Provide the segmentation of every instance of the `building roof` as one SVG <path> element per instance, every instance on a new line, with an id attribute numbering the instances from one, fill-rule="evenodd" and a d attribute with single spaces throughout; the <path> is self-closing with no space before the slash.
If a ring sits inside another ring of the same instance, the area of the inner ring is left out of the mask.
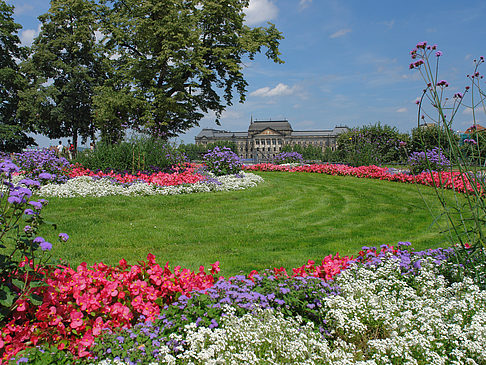
<path id="1" fill-rule="evenodd" d="M 308 137 L 317 136 L 326 136 L 334 134 L 333 131 L 334 130 L 316 130 L 314 131 L 293 131 L 291 135 L 292 136 L 310 136 Z"/>
<path id="2" fill-rule="evenodd" d="M 486 128 L 478 124 L 475 124 L 468 128 L 464 133 L 469 134 L 474 133 L 475 131 L 479 132 L 480 131 L 486 130 Z"/>
<path id="3" fill-rule="evenodd" d="M 270 128 L 277 131 L 282 130 L 288 130 L 292 131 L 292 128 L 289 122 L 285 120 L 281 121 L 255 121 L 251 124 L 250 125 L 248 131 L 261 131 L 265 129 Z"/>

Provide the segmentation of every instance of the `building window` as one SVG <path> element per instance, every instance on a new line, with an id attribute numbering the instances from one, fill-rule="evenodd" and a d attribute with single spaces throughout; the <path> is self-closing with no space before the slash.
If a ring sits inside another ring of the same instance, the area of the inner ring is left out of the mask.
<path id="1" fill-rule="evenodd" d="M 276 139 L 272 139 L 272 144 L 275 145 L 276 145 Z"/>
<path id="2" fill-rule="evenodd" d="M 265 140 L 267 141 L 267 145 L 270 145 L 271 144 L 271 140 L 269 139 Z"/>
<path id="3" fill-rule="evenodd" d="M 255 144 L 258 145 L 260 144 L 260 140 L 255 140 Z"/>
<path id="4" fill-rule="evenodd" d="M 264 145 L 265 145 L 265 140 L 261 140 L 261 144 Z"/>

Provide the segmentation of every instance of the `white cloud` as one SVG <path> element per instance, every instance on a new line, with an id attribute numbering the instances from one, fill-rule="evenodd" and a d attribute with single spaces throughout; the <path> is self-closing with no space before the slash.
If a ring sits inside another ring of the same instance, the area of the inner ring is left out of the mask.
<path id="1" fill-rule="evenodd" d="M 34 39 L 40 32 L 41 28 L 41 24 L 39 24 L 37 30 L 32 29 L 28 29 L 21 31 L 20 38 L 21 44 L 25 46 L 30 46 L 32 43 Z"/>
<path id="2" fill-rule="evenodd" d="M 390 20 L 392 21 L 385 21 L 381 24 L 383 24 L 389 29 L 393 28 L 394 24 L 395 24 L 395 20 Z"/>
<path id="3" fill-rule="evenodd" d="M 403 113 L 408 111 L 407 108 L 403 107 L 398 109 L 395 111 L 398 113 Z"/>
<path id="4" fill-rule="evenodd" d="M 312 0 L 300 0 L 299 3 L 299 7 L 301 10 L 308 7 L 312 2 Z"/>
<path id="5" fill-rule="evenodd" d="M 351 32 L 353 30 L 349 28 L 345 28 L 337 31 L 329 36 L 329 38 L 333 38 L 332 39 L 336 38 L 341 37 Z"/>
<path id="6" fill-rule="evenodd" d="M 278 96 L 290 95 L 294 93 L 295 91 L 295 87 L 289 87 L 288 85 L 281 83 L 280 83 L 273 88 L 267 87 L 260 88 L 249 94 L 252 96 L 273 97 Z"/>
<path id="7" fill-rule="evenodd" d="M 245 10 L 246 17 L 245 22 L 249 25 L 254 25 L 265 22 L 269 21 L 277 17 L 278 13 L 278 9 L 276 5 L 270 0 L 250 0 L 249 6 Z"/>
<path id="8" fill-rule="evenodd" d="M 16 6 L 14 10 L 14 14 L 18 16 L 19 15 L 31 12 L 35 9 L 34 8 L 32 5 L 28 4 L 22 4 L 24 5 Z"/>

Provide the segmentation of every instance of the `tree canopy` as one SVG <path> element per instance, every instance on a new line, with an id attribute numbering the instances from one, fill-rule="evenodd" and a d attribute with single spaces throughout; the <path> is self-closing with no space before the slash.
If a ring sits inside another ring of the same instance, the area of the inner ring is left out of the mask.
<path id="1" fill-rule="evenodd" d="M 23 125 L 19 119 L 17 113 L 19 98 L 18 92 L 23 89 L 25 85 L 25 81 L 19 70 L 18 62 L 25 58 L 26 53 L 26 49 L 21 46 L 17 31 L 22 27 L 13 21 L 13 6 L 9 6 L 2 0 L 0 0 L 0 150 L 7 152 L 18 152 L 27 146 L 35 144 L 34 139 L 28 136 L 25 132 L 29 129 L 27 125 Z"/>
<path id="2" fill-rule="evenodd" d="M 83 138 L 94 137 L 96 129 L 93 119 L 94 113 L 93 98 L 96 87 L 101 85 L 107 76 L 107 67 L 102 45 L 95 39 L 99 21 L 99 5 L 90 0 L 52 0 L 49 12 L 39 17 L 42 27 L 39 36 L 34 40 L 28 60 L 22 64 L 22 68 L 29 80 L 29 87 L 22 94 L 22 101 L 19 110 L 24 118 L 36 122 L 37 130 L 51 138 L 72 137 L 75 146 L 79 135 Z"/>
<path id="3" fill-rule="evenodd" d="M 247 84 L 243 75 L 243 61 L 252 59 L 265 48 L 267 57 L 277 63 L 283 62 L 279 57 L 278 43 L 283 37 L 274 25 L 252 28 L 244 24 L 244 8 L 249 4 L 248 0 L 107 0 L 106 13 L 102 19 L 105 42 L 113 60 L 115 76 L 106 82 L 96 97 L 97 121 L 100 126 L 121 118 L 133 128 L 147 131 L 155 136 L 164 137 L 174 136 L 198 124 L 206 113 L 215 112 L 217 124 L 218 119 L 227 106 L 232 105 L 234 90 L 239 96 L 239 101 L 244 103 Z M 117 101 L 107 104 L 106 100 Z"/>

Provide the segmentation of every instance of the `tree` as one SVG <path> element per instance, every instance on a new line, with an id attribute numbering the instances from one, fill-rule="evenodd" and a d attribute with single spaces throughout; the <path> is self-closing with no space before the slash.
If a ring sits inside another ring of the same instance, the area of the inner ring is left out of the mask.
<path id="1" fill-rule="evenodd" d="M 404 161 L 406 156 L 406 152 L 405 148 L 409 139 L 408 134 L 400 134 L 397 128 L 378 123 L 376 124 L 352 129 L 339 135 L 337 142 L 337 152 L 342 161 L 354 166 L 369 165 L 378 165 L 386 163 L 394 163 Z"/>
<path id="2" fill-rule="evenodd" d="M 20 46 L 20 40 L 18 36 L 18 30 L 22 27 L 18 24 L 12 18 L 14 7 L 8 5 L 2 0 L 0 0 L 0 104 L 0 150 L 6 152 L 19 152 L 24 148 L 35 143 L 34 139 L 25 133 L 28 128 L 22 124 L 18 117 L 17 112 L 19 97 L 18 93 L 25 86 L 25 80 L 19 71 L 18 60 L 22 60 L 26 55 L 26 49 Z"/>
<path id="3" fill-rule="evenodd" d="M 96 100 L 99 113 L 97 120 L 100 126 L 121 116 L 124 121 L 129 121 L 130 127 L 150 132 L 154 137 L 169 138 L 197 125 L 204 114 L 213 111 L 216 116 L 216 122 L 226 107 L 232 104 L 234 89 L 239 95 L 239 101 L 244 103 L 247 83 L 242 74 L 244 60 L 252 59 L 265 48 L 266 57 L 278 63 L 284 62 L 279 58 L 279 41 L 283 38 L 275 26 L 251 28 L 244 24 L 244 10 L 250 0 L 106 0 L 109 4 L 104 20 L 104 33 L 106 37 L 106 44 L 111 50 L 116 77 L 105 84 Z M 108 100 L 119 100 L 117 108 L 103 101 Z"/>
<path id="4" fill-rule="evenodd" d="M 459 143 L 459 138 L 453 131 L 447 130 L 445 126 L 439 126 L 436 124 L 432 124 L 428 125 L 425 125 L 412 129 L 411 136 L 411 145 L 410 147 L 411 151 L 417 152 L 429 150 L 438 147 L 444 150 L 449 150 L 449 138 L 452 138 L 452 143 Z"/>
<path id="5" fill-rule="evenodd" d="M 94 138 L 96 127 L 93 121 L 94 115 L 93 97 L 97 86 L 101 85 L 108 75 L 107 59 L 103 52 L 103 45 L 97 42 L 95 33 L 98 29 L 99 5 L 90 0 L 52 0 L 49 12 L 39 17 L 42 24 L 41 32 L 33 43 L 31 56 L 22 66 L 29 79 L 30 87 L 22 93 L 21 111 L 24 118 L 36 122 L 37 130 L 51 138 L 71 137 L 76 148 L 79 136 L 85 139 L 89 137 Z"/>

